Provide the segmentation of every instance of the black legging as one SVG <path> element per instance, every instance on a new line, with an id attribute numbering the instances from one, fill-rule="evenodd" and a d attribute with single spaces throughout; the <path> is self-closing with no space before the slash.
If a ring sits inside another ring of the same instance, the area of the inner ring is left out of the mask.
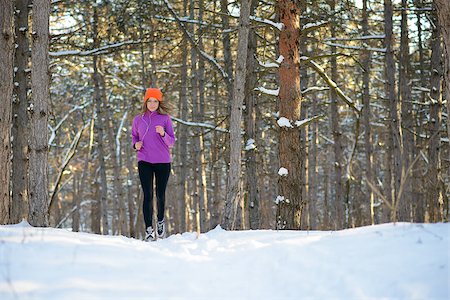
<path id="1" fill-rule="evenodd" d="M 153 212 L 153 178 L 155 174 L 156 180 L 157 213 L 158 222 L 164 220 L 165 196 L 165 192 L 170 173 L 171 167 L 171 163 L 150 163 L 143 161 L 139 161 L 138 164 L 139 175 L 143 192 L 144 193 L 143 210 L 145 224 L 146 228 L 153 226 L 152 222 Z"/>

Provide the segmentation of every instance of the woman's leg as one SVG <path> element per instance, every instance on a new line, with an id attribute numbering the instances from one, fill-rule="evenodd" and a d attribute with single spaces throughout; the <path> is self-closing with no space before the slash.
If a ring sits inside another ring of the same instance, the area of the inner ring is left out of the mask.
<path id="1" fill-rule="evenodd" d="M 153 209 L 152 201 L 153 199 L 153 169 L 151 164 L 143 161 L 139 161 L 138 164 L 139 175 L 142 188 L 144 196 L 143 205 L 143 210 L 145 226 L 146 229 L 151 226 L 153 227 L 152 223 Z"/>
<path id="2" fill-rule="evenodd" d="M 158 216 L 158 221 L 162 221 L 164 219 L 165 199 L 165 193 L 168 181 L 170 175 L 171 165 L 170 163 L 161 163 L 157 164 L 154 164 L 155 168 L 156 185 L 156 189 L 157 205 L 158 211 L 157 218 Z"/>

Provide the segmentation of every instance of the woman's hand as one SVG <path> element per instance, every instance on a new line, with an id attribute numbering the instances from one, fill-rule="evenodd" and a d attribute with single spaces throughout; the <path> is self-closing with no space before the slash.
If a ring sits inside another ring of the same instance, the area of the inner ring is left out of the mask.
<path id="1" fill-rule="evenodd" d="M 135 145 L 135 149 L 138 151 L 142 148 L 143 142 L 142 141 L 138 141 Z"/>
<path id="2" fill-rule="evenodd" d="M 159 126 L 154 127 L 156 128 L 156 132 L 158 133 L 163 137 L 165 135 L 165 131 L 163 127 L 158 125 Z"/>

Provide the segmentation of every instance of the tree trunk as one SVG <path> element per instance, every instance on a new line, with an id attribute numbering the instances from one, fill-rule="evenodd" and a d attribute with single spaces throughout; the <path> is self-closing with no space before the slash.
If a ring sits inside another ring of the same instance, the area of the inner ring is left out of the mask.
<path id="1" fill-rule="evenodd" d="M 242 200 L 242 196 L 240 188 L 241 177 L 241 152 L 242 148 L 241 129 L 242 106 L 245 96 L 246 62 L 247 60 L 248 42 L 250 21 L 249 22 L 251 0 L 241 0 L 239 28 L 238 35 L 238 49 L 236 65 L 236 72 L 234 84 L 234 95 L 231 108 L 230 125 L 230 168 L 227 180 L 227 186 L 224 215 L 222 222 L 224 228 L 228 230 L 237 229 L 237 225 L 242 221 L 238 219 L 238 206 Z"/>
<path id="2" fill-rule="evenodd" d="M 279 45 L 280 53 L 284 58 L 280 66 L 279 71 L 280 92 L 279 93 L 279 106 L 280 116 L 287 118 L 290 122 L 294 122 L 300 119 L 301 111 L 301 100 L 299 66 L 300 62 L 299 51 L 299 42 L 301 32 L 299 26 L 299 20 L 301 12 L 296 1 L 284 0 L 279 0 L 278 5 L 280 20 L 284 25 L 279 38 Z M 283 127 L 280 129 L 279 144 L 279 166 L 288 169 L 288 176 L 280 176 L 278 183 L 280 196 L 278 204 L 277 228 L 282 229 L 300 229 L 303 209 L 305 205 L 302 195 L 302 179 L 301 177 L 303 165 L 304 151 L 301 147 L 297 128 Z"/>
<path id="3" fill-rule="evenodd" d="M 133 164 L 135 161 L 135 154 L 131 149 L 131 147 L 126 147 L 125 153 L 126 157 L 126 167 L 128 170 L 128 174 L 127 178 L 128 184 L 127 183 L 128 189 L 128 225 L 129 229 L 130 237 L 136 237 L 135 215 L 136 203 L 138 203 L 139 179 L 137 178 L 137 174 L 136 169 Z M 128 132 L 131 132 L 131 128 L 129 128 Z"/>
<path id="4" fill-rule="evenodd" d="M 395 66 L 393 40 L 393 9 L 391 0 L 384 0 L 384 7 L 385 31 L 385 39 L 384 39 L 386 51 L 385 60 L 385 73 L 386 81 L 385 85 L 386 95 L 389 105 L 389 128 L 386 155 L 387 155 L 387 164 L 385 188 L 385 195 L 391 206 L 389 220 L 393 222 L 397 220 L 395 207 L 397 203 L 397 197 L 402 177 L 401 151 L 402 147 L 401 142 L 402 140 L 399 111 L 399 103 L 397 100 L 395 90 Z"/>
<path id="5" fill-rule="evenodd" d="M 425 63 L 423 43 L 422 38 L 423 38 L 421 16 L 422 14 L 420 10 L 416 10 L 417 26 L 417 44 L 419 56 L 419 65 L 420 81 L 423 85 L 427 81 L 425 73 Z M 425 201 L 424 197 L 416 196 L 416 201 L 413 200 L 413 222 L 424 223 L 425 205 Z M 413 195 L 419 195 L 421 191 L 422 182 L 424 182 L 421 174 L 423 173 L 415 171 L 413 179 Z M 413 129 L 419 136 L 424 134 L 422 126 L 415 122 Z M 425 119 L 424 112 L 418 111 L 420 112 L 416 112 L 416 119 L 421 120 Z M 418 156 L 418 147 L 419 143 L 417 143 L 417 146 L 413 148 L 412 158 Z M 426 101 L 426 92 L 421 92 L 420 102 L 425 103 Z M 419 8 L 423 8 L 422 0 L 417 0 L 416 7 Z"/>
<path id="6" fill-rule="evenodd" d="M 125 220 L 124 199 L 124 194 L 121 175 L 120 150 L 120 145 L 116 145 L 115 131 L 115 127 L 112 121 L 111 113 L 113 112 L 112 107 L 108 104 L 109 102 L 106 98 L 106 92 L 105 94 L 106 87 L 104 79 L 102 76 L 102 87 L 101 91 L 104 110 L 105 122 L 106 129 L 109 142 L 109 147 L 106 148 L 110 150 L 110 155 L 113 167 L 114 174 L 113 178 L 114 190 L 114 194 L 113 199 L 114 203 L 113 220 L 115 220 L 115 224 L 113 234 L 119 234 L 126 235 L 128 230 Z"/>
<path id="7" fill-rule="evenodd" d="M 213 192 L 209 202 L 210 208 L 211 224 L 211 228 L 215 228 L 220 222 L 220 211 L 222 211 L 220 208 L 221 201 L 220 192 L 220 167 L 218 166 L 220 158 L 219 151 L 219 145 L 221 144 L 219 134 L 214 130 L 212 134 L 212 144 L 215 145 L 211 150 L 211 181 L 213 185 Z M 212 81 L 213 81 L 213 103 L 219 103 L 220 99 L 219 90 L 219 84 L 218 77 L 216 72 L 214 72 Z M 215 38 L 213 41 L 213 56 L 217 61 L 218 42 Z M 214 105 L 214 119 L 217 120 L 219 114 L 218 105 Z M 216 2 L 214 2 L 214 12 L 216 9 Z"/>
<path id="8" fill-rule="evenodd" d="M 229 108 L 233 100 L 234 96 L 233 95 L 233 63 L 231 49 L 230 29 L 229 20 L 229 13 L 228 8 L 229 0 L 221 0 L 222 27 L 223 31 L 222 35 L 223 51 L 225 71 L 231 80 L 226 81 L 227 87 L 228 104 Z"/>
<path id="9" fill-rule="evenodd" d="M 50 1 L 46 0 L 33 0 L 32 40 L 32 63 L 31 80 L 32 96 L 30 126 L 30 149 L 29 172 L 29 221 L 32 226 L 48 226 L 49 215 L 48 214 L 48 100 L 50 96 L 49 89 L 50 78 L 49 73 L 49 23 Z"/>
<path id="10" fill-rule="evenodd" d="M 183 125 L 179 125 L 177 135 L 179 138 L 178 145 L 179 155 L 178 153 L 180 169 L 178 174 L 180 191 L 179 193 L 178 204 L 179 226 L 178 231 L 182 233 L 186 231 L 186 225 L 188 213 L 186 210 L 186 202 L 190 198 L 187 194 L 187 181 L 188 168 L 187 145 L 187 127 Z M 188 45 L 187 38 L 183 35 L 181 53 L 182 61 L 181 73 L 180 96 L 180 115 L 182 120 L 186 120 L 188 115 L 187 88 L 187 82 L 188 74 L 187 67 Z M 183 10 L 185 16 L 187 9 L 187 0 L 184 0 Z"/>
<path id="11" fill-rule="evenodd" d="M 0 39 L 1 39 L 0 46 L 0 104 L 0 131 L 1 142 L 0 155 L 0 160 L 2 163 L 2 171 L 0 175 L 0 224 L 7 224 L 11 222 L 10 209 L 11 204 L 10 187 L 11 163 L 11 125 L 12 117 L 13 79 L 14 45 L 14 3 L 10 0 L 0 0 L 0 28 L 1 32 Z"/>
<path id="12" fill-rule="evenodd" d="M 17 68 L 15 76 L 15 101 L 13 101 L 13 118 L 12 135 L 13 139 L 12 146 L 13 155 L 11 188 L 12 190 L 11 216 L 11 223 L 17 223 L 28 216 L 28 164 L 28 116 L 27 114 L 28 100 L 27 94 L 29 89 L 29 83 L 27 71 L 29 67 L 29 41 L 28 24 L 29 0 L 16 0 L 16 10 L 19 11 L 16 15 L 16 25 L 15 29 L 17 49 L 15 55 L 15 68 Z"/>
<path id="13" fill-rule="evenodd" d="M 363 123 L 365 135 L 364 140 L 366 167 L 365 174 L 366 180 L 375 185 L 372 164 L 373 166 L 373 153 L 372 138 L 370 122 L 371 117 L 370 98 L 370 74 L 371 54 L 371 50 L 364 50 L 362 60 L 363 70 L 363 91 L 362 95 L 363 99 Z M 368 16 L 367 5 L 368 0 L 363 0 L 363 18 L 362 22 L 363 36 L 369 36 Z M 375 223 L 374 193 L 369 186 L 367 192 L 368 192 L 370 201 L 370 216 L 371 224 L 374 225 Z"/>
<path id="14" fill-rule="evenodd" d="M 199 150 L 197 154 L 200 163 L 199 168 L 199 173 L 200 177 L 199 179 L 200 187 L 199 185 L 200 199 L 200 222 L 202 231 L 206 232 L 210 230 L 210 213 L 208 209 L 208 199 L 206 173 L 206 167 L 203 132 L 199 130 L 199 134 L 196 141 Z M 198 108 L 194 104 L 194 108 L 197 108 L 195 121 L 201 121 L 205 113 L 204 109 L 205 103 L 205 95 L 206 91 L 205 86 L 205 62 L 203 57 L 200 57 L 198 63 L 198 77 L 199 99 Z M 200 27 L 198 32 L 199 36 L 198 42 L 200 50 L 205 51 L 203 43 L 203 32 L 202 28 L 204 9 L 204 0 L 199 0 L 199 17 Z"/>
<path id="15" fill-rule="evenodd" d="M 301 225 L 301 229 L 311 229 L 314 212 L 313 210 L 315 198 L 314 200 L 309 197 L 311 185 L 309 173 L 310 165 L 310 153 L 311 149 L 309 141 L 309 133 L 311 128 L 309 124 L 300 128 L 300 147 L 305 149 L 304 163 L 304 167 L 302 170 L 301 178 L 303 179 L 302 184 L 302 199 L 305 199 L 305 212 L 302 216 Z M 303 91 L 308 87 L 308 74 L 307 66 L 303 64 L 300 64 L 300 90 Z M 305 119 L 310 116 L 311 113 L 310 104 L 302 100 L 301 107 L 301 115 L 300 119 Z M 300 39 L 299 44 L 300 55 L 307 55 L 308 50 L 306 38 L 306 34 Z M 307 12 L 307 1 L 299 1 L 299 8 L 301 12 Z M 300 17 L 300 28 L 303 28 L 309 21 L 306 17 Z"/>
<path id="16" fill-rule="evenodd" d="M 193 146 L 192 150 L 193 164 L 193 181 L 194 187 L 192 191 L 193 206 L 192 208 L 195 212 L 194 219 L 196 231 L 199 233 L 201 232 L 200 212 L 201 194 L 201 170 L 200 151 L 201 153 L 200 144 L 200 136 L 201 132 L 196 126 L 193 131 Z M 197 66 L 198 62 L 197 51 L 193 47 L 191 50 L 191 84 L 192 108 L 192 118 L 194 121 L 198 121 L 199 115 L 199 102 L 198 98 L 199 94 L 198 79 L 199 79 Z M 195 7 L 194 0 L 190 0 L 190 19 L 195 19 Z M 195 32 L 195 25 L 191 24 L 191 32 Z"/>
<path id="17" fill-rule="evenodd" d="M 444 82 L 445 90 L 444 94 L 447 101 L 447 137 L 450 138 L 450 2 L 447 0 L 435 0 L 439 22 L 443 39 L 444 66 L 443 73 Z M 450 163 L 447 171 L 450 178 Z M 449 152 L 449 162 L 450 160 L 450 150 Z M 448 202 L 447 205 L 448 208 Z"/>
<path id="18" fill-rule="evenodd" d="M 399 87 L 401 107 L 401 118 L 402 126 L 407 129 L 403 133 L 403 147 L 402 164 L 406 170 L 412 161 L 411 156 L 414 145 L 414 136 L 412 131 L 413 125 L 413 112 L 411 100 L 410 75 L 410 65 L 409 42 L 407 12 L 408 7 L 407 0 L 402 0 L 401 23 L 401 35 L 399 73 Z M 410 217 L 411 213 L 411 202 L 414 196 L 412 193 L 412 174 L 403 174 L 407 177 L 404 185 L 403 198 L 396 201 L 400 201 L 398 207 L 398 219 L 401 221 L 412 221 Z"/>
<path id="19" fill-rule="evenodd" d="M 81 205 L 80 197 L 80 193 L 78 175 L 74 173 L 73 177 L 73 181 L 72 200 L 72 204 L 74 211 L 72 215 L 72 231 L 77 233 L 80 229 L 80 208 L 81 210 L 80 203 Z"/>
<path id="20" fill-rule="evenodd" d="M 95 172 L 95 178 L 93 181 L 93 186 L 94 190 L 93 197 L 94 201 L 91 206 L 91 228 L 92 232 L 96 234 L 100 234 L 102 233 L 101 228 L 101 206 L 100 185 L 98 177 L 98 172 Z"/>
<path id="21" fill-rule="evenodd" d="M 442 76 L 441 63 L 441 51 L 440 28 L 436 11 L 434 10 L 431 18 L 434 24 L 432 31 L 431 44 L 432 50 L 431 59 L 431 63 L 430 102 L 429 133 L 428 157 L 429 156 L 426 178 L 426 196 L 426 204 L 428 217 L 430 222 L 437 222 L 442 220 L 440 213 L 443 199 L 440 188 L 440 173 L 441 166 L 440 159 L 440 144 L 441 138 L 439 132 L 441 128 L 441 80 Z"/>
<path id="22" fill-rule="evenodd" d="M 333 165 L 334 167 L 334 185 L 335 189 L 334 206 L 334 218 L 335 229 L 339 229 L 344 228 L 344 224 L 346 224 L 344 209 L 349 210 L 344 204 L 344 197 L 343 178 L 342 180 L 344 163 L 343 154 L 343 150 L 342 135 L 339 122 L 339 109 L 337 95 L 333 88 L 330 91 L 330 113 L 331 117 L 330 119 L 334 144 L 333 143 L 334 157 Z M 336 56 L 331 56 L 331 75 L 333 82 L 338 82 L 338 74 Z M 334 20 L 331 25 L 331 34 L 332 38 L 336 38 L 336 25 Z M 331 0 L 331 11 L 335 12 L 335 0 Z M 336 53 L 336 47 L 332 46 L 331 51 L 332 55 Z"/>
<path id="23" fill-rule="evenodd" d="M 96 111 L 97 121 L 95 124 L 98 152 L 99 169 L 100 173 L 100 181 L 101 187 L 98 200 L 100 206 L 102 225 L 102 234 L 107 235 L 109 231 L 108 213 L 107 194 L 107 184 L 105 160 L 104 142 L 106 135 L 105 136 L 104 123 L 105 121 L 103 109 L 103 102 L 101 98 L 100 84 L 101 80 L 98 68 L 98 60 L 97 56 L 93 56 L 93 68 L 94 96 Z M 98 18 L 97 9 L 94 7 L 93 28 L 93 34 L 94 48 L 99 48 L 98 31 Z"/>
<path id="24" fill-rule="evenodd" d="M 246 198 L 246 207 L 248 211 L 249 219 L 249 225 L 250 229 L 259 229 L 260 223 L 260 202 L 258 186 L 258 177 L 256 157 L 257 149 L 252 146 L 256 141 L 257 131 L 256 124 L 256 116 L 257 96 L 253 91 L 257 84 L 256 63 L 257 63 L 255 58 L 257 43 L 255 30 L 250 28 L 249 34 L 247 60 L 247 73 L 245 83 L 245 96 L 246 94 L 245 111 L 245 137 L 246 143 L 245 160 L 247 180 L 246 181 L 247 185 L 246 189 L 248 194 Z M 250 14 L 253 15 L 257 5 L 257 1 L 253 0 L 251 2 Z"/>

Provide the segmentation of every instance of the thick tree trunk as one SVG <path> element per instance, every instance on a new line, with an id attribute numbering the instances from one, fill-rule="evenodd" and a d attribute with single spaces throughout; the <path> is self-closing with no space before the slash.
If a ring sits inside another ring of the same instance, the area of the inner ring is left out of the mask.
<path id="1" fill-rule="evenodd" d="M 201 153 L 200 144 L 200 136 L 201 132 L 196 126 L 193 131 L 193 142 L 192 153 L 193 161 L 192 159 L 193 167 L 193 182 L 194 188 L 191 190 L 192 192 L 193 207 L 191 208 L 195 211 L 194 220 L 196 230 L 199 234 L 201 232 L 200 209 L 202 195 L 201 194 L 201 170 L 200 151 Z M 198 121 L 199 115 L 199 91 L 198 82 L 199 78 L 198 71 L 198 58 L 196 49 L 192 48 L 191 51 L 191 82 L 192 112 L 192 118 L 194 121 Z M 190 0 L 190 19 L 195 19 L 195 10 L 194 12 L 195 5 L 193 0 Z M 190 32 L 195 32 L 195 27 L 192 23 Z"/>
<path id="2" fill-rule="evenodd" d="M 320 223 L 319 214 L 318 215 L 319 200 L 318 187 L 319 189 L 318 171 L 319 173 L 318 164 L 318 155 L 319 133 L 318 126 L 317 122 L 313 122 L 310 126 L 311 135 L 311 139 L 309 143 L 309 169 L 308 167 L 309 175 L 309 202 L 310 224 L 312 230 L 317 230 Z M 312 101 L 311 113 L 312 117 L 318 115 L 319 113 L 317 105 L 317 101 Z M 315 82 L 313 78 L 311 82 Z"/>
<path id="3" fill-rule="evenodd" d="M 432 47 L 431 63 L 430 102 L 429 135 L 428 155 L 429 157 L 426 177 L 426 204 L 428 221 L 435 222 L 442 220 L 441 209 L 443 204 L 441 199 L 443 199 L 440 180 L 441 177 L 439 173 L 441 169 L 440 154 L 440 145 L 441 137 L 439 133 L 441 128 L 441 107 L 442 103 L 441 94 L 441 81 L 442 77 L 441 58 L 441 51 L 440 28 L 436 11 L 432 11 L 432 18 L 434 25 L 432 29 L 431 47 Z"/>
<path id="4" fill-rule="evenodd" d="M 441 29 L 441 34 L 443 38 L 444 67 L 443 72 L 444 84 L 445 88 L 444 96 L 447 101 L 447 137 L 450 138 L 450 2 L 447 0 L 435 0 L 438 16 L 439 21 L 439 25 Z M 447 172 L 450 178 L 450 163 Z M 450 150 L 449 152 L 449 162 L 450 160 Z M 446 203 L 446 207 L 448 207 L 448 202 Z M 448 213 L 448 208 L 447 208 L 447 215 Z M 448 221 L 448 216 L 446 217 Z"/>
<path id="5" fill-rule="evenodd" d="M 330 123 L 330 128 L 332 128 L 332 133 L 334 142 L 333 146 L 334 154 L 334 160 L 332 164 L 334 167 L 334 187 L 335 192 L 334 197 L 334 229 L 343 229 L 346 223 L 345 216 L 348 215 L 344 210 L 348 211 L 348 207 L 344 204 L 343 172 L 344 161 L 343 156 L 343 150 L 342 133 L 340 129 L 339 118 L 339 108 L 337 95 L 333 88 L 330 91 L 330 116 L 331 114 Z M 331 61 L 331 77 L 334 82 L 338 82 L 338 74 L 336 56 L 332 56 Z M 336 38 L 336 26 L 334 21 L 331 25 L 331 34 L 332 38 Z M 331 10 L 335 13 L 335 0 L 331 0 Z M 336 47 L 332 46 L 331 49 L 331 54 L 336 53 Z"/>
<path id="6" fill-rule="evenodd" d="M 15 55 L 15 68 L 17 68 L 15 76 L 15 101 L 13 101 L 13 120 L 12 135 L 13 139 L 12 148 L 13 152 L 12 173 L 12 179 L 11 186 L 12 192 L 11 215 L 11 223 L 19 223 L 23 218 L 27 218 L 29 210 L 28 205 L 28 132 L 28 116 L 27 114 L 28 100 L 27 94 L 29 89 L 29 83 L 27 70 L 29 67 L 29 37 L 28 24 L 29 0 L 16 0 L 15 3 L 17 12 L 16 15 L 16 26 L 15 28 L 17 49 Z"/>
<path id="7" fill-rule="evenodd" d="M 48 226 L 49 215 L 48 214 L 48 108 L 50 76 L 49 75 L 49 23 L 50 1 L 46 0 L 33 0 L 32 55 L 32 66 L 31 77 L 32 99 L 31 103 L 32 107 L 30 122 L 30 141 L 29 180 L 29 221 L 32 226 Z"/>
<path id="8" fill-rule="evenodd" d="M 198 143 L 198 151 L 197 155 L 200 163 L 199 166 L 199 171 L 200 179 L 199 177 L 200 207 L 200 223 L 202 232 L 206 232 L 210 230 L 210 213 L 208 207 L 208 200 L 206 166 L 203 132 L 199 131 L 200 135 L 196 136 L 196 148 Z M 198 63 L 198 75 L 199 101 L 198 106 L 194 105 L 196 117 L 193 119 L 200 122 L 205 114 L 204 108 L 205 104 L 205 62 L 203 57 L 200 57 Z M 204 5 L 204 0 L 199 0 L 199 20 L 200 24 L 203 23 Z M 205 51 L 203 43 L 203 34 L 202 25 L 199 27 L 199 37 L 198 41 L 200 50 Z"/>
<path id="9" fill-rule="evenodd" d="M 220 152 L 221 139 L 217 131 L 213 131 L 212 136 L 212 145 L 215 145 L 211 149 L 211 175 L 210 180 L 213 186 L 212 188 L 213 192 L 209 202 L 208 201 L 211 220 L 211 228 L 215 228 L 220 222 L 220 212 L 222 211 L 220 208 L 221 201 L 220 192 L 220 180 L 219 176 L 221 171 L 218 163 L 220 159 L 219 150 Z M 217 74 L 218 73 L 214 72 L 212 81 L 213 81 L 213 103 L 219 103 L 220 99 L 219 90 L 219 84 Z M 217 39 L 213 39 L 213 56 L 217 61 L 218 43 Z M 219 116 L 219 112 L 218 105 L 214 105 L 214 119 L 217 120 Z M 217 2 L 214 2 L 214 12 L 216 9 Z"/>
<path id="10" fill-rule="evenodd" d="M 287 118 L 290 122 L 294 122 L 300 119 L 301 111 L 301 100 L 299 66 L 300 62 L 299 53 L 299 42 L 301 34 L 299 24 L 299 20 L 301 13 L 297 1 L 281 0 L 278 5 L 280 20 L 284 25 L 279 37 L 279 50 L 284 59 L 280 66 L 279 71 L 280 90 L 279 95 L 279 106 L 280 116 Z M 277 228 L 282 229 L 300 229 L 302 213 L 305 205 L 302 195 L 302 180 L 301 175 L 304 162 L 304 150 L 300 145 L 299 134 L 297 129 L 283 126 L 280 130 L 279 145 L 279 166 L 286 168 L 288 172 L 287 176 L 280 176 L 278 184 L 280 196 L 278 204 L 277 224 Z"/>
<path id="11" fill-rule="evenodd" d="M 410 62 L 409 45 L 407 4 L 407 0 L 402 0 L 401 25 L 401 35 L 399 73 L 399 91 L 401 106 L 401 118 L 402 126 L 407 129 L 403 133 L 403 147 L 402 164 L 406 170 L 412 162 L 411 153 L 412 155 L 414 144 L 414 136 L 412 131 L 413 125 L 413 112 L 411 100 L 410 75 Z M 401 221 L 411 221 L 411 205 L 415 197 L 412 193 L 412 174 L 403 174 L 407 177 L 404 184 L 403 199 L 396 199 L 399 201 L 398 208 L 398 219 Z"/>
<path id="12" fill-rule="evenodd" d="M 102 94 L 100 90 L 101 86 L 100 85 L 101 80 L 98 68 L 98 60 L 97 56 L 93 56 L 93 68 L 94 96 L 96 110 L 97 122 L 95 123 L 96 137 L 99 157 L 98 157 L 100 176 L 99 181 L 101 188 L 97 199 L 99 202 L 101 214 L 102 228 L 101 227 L 102 234 L 107 235 L 109 232 L 108 209 L 107 198 L 107 184 L 105 160 L 104 141 L 106 136 L 104 126 L 105 119 L 103 109 L 103 102 L 101 98 Z M 97 9 L 94 7 L 93 24 L 93 39 L 95 48 L 99 48 L 98 31 L 98 16 Z"/>
<path id="13" fill-rule="evenodd" d="M 9 0 L 0 0 L 0 31 L 0 86 L 0 113 L 0 138 L 1 142 L 0 151 L 0 160 L 3 166 L 0 175 L 0 224 L 7 224 L 11 222 L 10 213 L 11 200 L 10 193 L 11 157 L 11 132 L 12 110 L 13 82 L 14 42 L 14 22 L 13 1 Z"/>
<path id="14" fill-rule="evenodd" d="M 250 20 L 249 22 L 251 0 L 242 0 L 240 10 L 238 50 L 236 65 L 236 72 L 234 84 L 233 100 L 231 108 L 230 125 L 230 169 L 228 174 L 224 216 L 222 222 L 224 228 L 229 230 L 234 229 L 238 229 L 237 225 L 242 221 L 238 219 L 238 206 L 242 200 L 242 196 L 240 188 L 241 177 L 241 152 L 242 148 L 241 129 L 242 106 L 245 95 L 246 61 L 247 61 L 248 41 Z"/>
<path id="15" fill-rule="evenodd" d="M 224 67 L 225 71 L 231 80 L 226 81 L 227 87 L 227 92 L 229 107 L 233 101 L 233 63 L 231 49 L 230 29 L 229 18 L 229 13 L 228 8 L 229 0 L 221 0 L 222 28 L 223 28 L 222 41 L 223 45 Z"/>
<path id="16" fill-rule="evenodd" d="M 254 142 L 258 146 L 260 141 L 256 142 L 257 131 L 256 122 L 256 116 L 257 96 L 254 92 L 254 89 L 257 83 L 256 64 L 257 63 L 255 58 L 257 43 L 255 30 L 250 28 L 249 34 L 247 60 L 247 73 L 245 83 L 245 93 L 246 97 L 245 102 L 245 137 L 246 143 L 245 160 L 247 180 L 246 179 L 247 188 L 246 207 L 248 212 L 249 224 L 250 229 L 259 229 L 260 223 L 260 202 L 258 186 L 258 182 L 257 159 L 256 160 L 257 148 L 253 148 Z M 253 14 L 257 5 L 257 1 L 252 0 L 251 5 L 250 14 Z"/>
<path id="17" fill-rule="evenodd" d="M 400 182 L 402 178 L 402 160 L 401 162 L 402 138 L 399 111 L 399 103 L 397 100 L 395 90 L 395 66 L 393 40 L 393 9 L 391 0 L 384 0 L 385 37 L 384 41 L 386 50 L 385 61 L 385 85 L 386 95 L 389 105 L 389 129 L 387 141 L 387 148 L 386 152 L 387 158 L 386 167 L 385 195 L 392 208 L 389 211 L 389 221 L 396 221 L 397 217 L 395 207 L 398 202 L 397 196 L 400 188 Z"/>
<path id="18" fill-rule="evenodd" d="M 218 144 L 221 145 L 221 139 L 217 131 L 214 131 L 212 139 L 213 141 L 213 145 L 217 145 L 214 147 L 212 147 L 211 156 L 212 164 L 212 171 L 213 193 L 212 201 L 210 201 L 211 223 L 211 228 L 215 228 L 219 223 L 220 225 L 221 216 L 220 212 L 222 211 L 221 206 L 222 199 L 220 195 L 220 186 L 221 184 L 220 179 L 221 169 L 219 165 L 220 156 Z M 214 84 L 214 103 L 218 103 L 220 98 L 219 93 L 219 84 L 217 74 L 213 74 L 214 78 L 213 80 Z M 217 119 L 219 114 L 218 106 L 216 104 L 214 107 L 214 119 Z M 217 54 L 215 49 L 215 53 L 214 58 Z M 213 42 L 216 43 L 216 41 Z"/>
<path id="19" fill-rule="evenodd" d="M 370 74 L 371 54 L 371 50 L 364 50 L 362 60 L 362 64 L 364 69 L 363 74 L 363 91 L 362 95 L 363 109 L 363 124 L 365 135 L 364 140 L 366 167 L 365 174 L 366 180 L 374 184 L 373 163 L 373 153 L 372 138 L 370 122 L 371 117 L 370 98 Z M 363 36 L 369 36 L 368 16 L 367 5 L 368 0 L 363 0 L 363 17 L 362 24 Z M 370 221 L 373 226 L 375 222 L 374 193 L 370 187 L 366 185 L 368 188 L 367 192 L 368 192 L 370 203 Z"/>
<path id="20" fill-rule="evenodd" d="M 304 163 L 304 167 L 302 170 L 301 178 L 303 179 L 302 184 L 302 199 L 305 199 L 305 211 L 302 216 L 301 225 L 301 229 L 311 229 L 314 216 L 313 208 L 315 204 L 315 199 L 311 199 L 309 196 L 310 192 L 311 184 L 309 175 L 311 166 L 310 165 L 310 157 L 311 145 L 309 142 L 310 125 L 309 124 L 300 128 L 300 147 L 305 149 Z M 306 65 L 300 64 L 300 90 L 303 91 L 308 87 L 308 72 Z M 305 119 L 311 115 L 310 103 L 302 101 L 301 106 L 301 115 L 300 119 Z M 305 34 L 302 39 L 300 39 L 299 43 L 300 55 L 307 56 L 308 48 Z M 307 1 L 299 1 L 299 8 L 301 12 L 307 12 Z M 305 17 L 300 17 L 300 29 L 307 24 L 309 20 Z"/>
<path id="21" fill-rule="evenodd" d="M 413 222 L 417 222 L 421 223 L 424 222 L 425 208 L 425 197 L 420 196 L 422 184 L 425 180 L 422 175 L 422 172 L 415 171 L 413 174 L 413 195 L 415 195 L 415 200 L 413 200 L 413 209 L 412 213 L 413 217 Z M 422 18 L 422 12 L 419 10 L 423 7 L 422 0 L 417 0 L 415 4 L 418 9 L 416 12 L 417 24 L 416 23 L 417 31 L 417 44 L 419 56 L 419 73 L 420 83 L 425 84 L 427 80 L 425 73 L 425 60 L 423 43 Z M 416 121 L 413 128 L 414 132 L 419 136 L 425 135 L 422 125 L 421 127 Z M 425 110 L 416 112 L 416 119 L 421 120 L 425 119 Z M 416 147 L 413 148 L 412 157 L 416 157 L 418 154 L 419 141 L 416 141 Z M 425 103 L 427 98 L 426 93 L 422 91 L 420 99 L 420 103 Z M 414 169 L 419 169 L 422 167 L 418 166 Z M 420 160 L 418 164 L 422 163 Z"/>
<path id="22" fill-rule="evenodd" d="M 186 202 L 190 198 L 187 194 L 188 159 L 187 152 L 187 129 L 185 125 L 180 125 L 177 134 L 179 137 L 178 147 L 179 153 L 178 155 L 180 163 L 179 162 L 180 167 L 179 172 L 177 175 L 179 179 L 179 188 L 180 190 L 178 198 L 178 212 L 179 224 L 178 231 L 182 233 L 186 231 L 186 225 L 188 213 L 186 210 Z M 181 53 L 182 61 L 181 73 L 180 96 L 180 115 L 182 120 L 187 120 L 188 112 L 187 89 L 187 83 L 188 73 L 187 68 L 188 46 L 188 42 L 185 36 L 183 34 Z M 184 0 L 184 15 L 186 15 L 187 5 L 187 0 Z"/>

